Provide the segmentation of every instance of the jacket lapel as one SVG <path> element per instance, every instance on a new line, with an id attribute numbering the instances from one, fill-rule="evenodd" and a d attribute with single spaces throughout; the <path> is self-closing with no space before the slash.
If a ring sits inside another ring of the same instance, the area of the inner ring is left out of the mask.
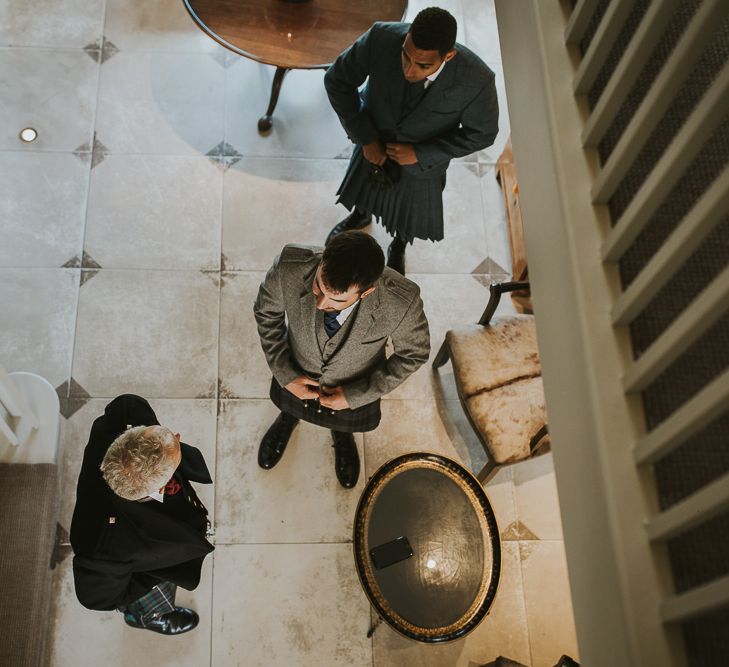
<path id="1" fill-rule="evenodd" d="M 378 287 L 373 293 L 361 300 L 359 307 L 359 312 L 349 335 L 349 340 L 356 342 L 366 342 L 382 338 L 386 333 L 382 333 L 382 323 L 383 319 L 381 310 L 380 291 L 383 287 Z"/>
<path id="2" fill-rule="evenodd" d="M 316 318 L 318 312 L 316 308 L 316 300 L 312 289 L 312 285 L 317 265 L 304 278 L 302 292 L 300 293 L 299 312 L 299 322 L 294 324 L 298 330 L 305 332 L 309 340 L 307 347 L 318 349 L 320 354 L 322 353 L 321 345 L 317 335 L 317 325 Z"/>
<path id="3" fill-rule="evenodd" d="M 458 57 L 457 55 L 453 60 L 446 64 L 441 72 L 434 82 L 430 84 L 423 98 L 420 102 L 407 117 L 407 122 L 414 122 L 421 116 L 427 115 L 432 109 L 447 106 L 447 102 L 448 98 L 453 96 L 457 91 L 455 78 L 457 66 L 455 61 Z"/>

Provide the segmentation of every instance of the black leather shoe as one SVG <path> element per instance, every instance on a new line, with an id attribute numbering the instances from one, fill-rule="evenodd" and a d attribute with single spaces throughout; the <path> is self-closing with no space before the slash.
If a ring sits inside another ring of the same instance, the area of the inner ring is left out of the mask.
<path id="1" fill-rule="evenodd" d="M 388 247 L 387 254 L 387 266 L 398 272 L 402 275 L 405 275 L 405 256 L 406 242 L 396 235 Z"/>
<path id="2" fill-rule="evenodd" d="M 176 607 L 175 610 L 162 615 L 144 625 L 132 620 L 125 615 L 125 620 L 126 624 L 133 628 L 144 629 L 159 633 L 165 635 L 180 635 L 193 629 L 199 624 L 199 615 L 193 610 L 188 608 Z"/>
<path id="3" fill-rule="evenodd" d="M 361 212 L 355 207 L 351 213 L 347 217 L 332 228 L 325 241 L 325 245 L 328 245 L 333 238 L 344 231 L 351 230 L 358 230 L 368 226 L 371 222 L 371 215 L 365 214 Z"/>
<path id="4" fill-rule="evenodd" d="M 281 412 L 264 436 L 260 444 L 258 454 L 258 462 L 259 466 L 265 469 L 271 469 L 279 462 L 285 450 L 291 435 L 299 420 L 285 413 Z"/>
<path id="5" fill-rule="evenodd" d="M 359 458 L 354 438 L 351 433 L 332 431 L 334 442 L 333 446 L 335 450 L 335 469 L 337 478 L 340 484 L 345 488 L 353 488 L 356 484 L 359 476 L 360 466 Z"/>

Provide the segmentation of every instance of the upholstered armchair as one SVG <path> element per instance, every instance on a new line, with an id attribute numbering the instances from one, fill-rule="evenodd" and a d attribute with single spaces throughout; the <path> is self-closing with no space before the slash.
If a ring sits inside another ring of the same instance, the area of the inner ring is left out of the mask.
<path id="1" fill-rule="evenodd" d="M 493 283 L 490 287 L 490 300 L 478 323 L 465 325 L 448 331 L 441 347 L 433 362 L 433 368 L 437 369 L 451 359 L 459 398 L 469 420 L 490 458 L 478 475 L 478 480 L 485 484 L 501 466 L 522 461 L 549 450 L 550 444 L 547 428 L 547 418 L 534 320 L 534 315 L 494 316 L 502 293 L 528 289 L 528 282 Z"/>

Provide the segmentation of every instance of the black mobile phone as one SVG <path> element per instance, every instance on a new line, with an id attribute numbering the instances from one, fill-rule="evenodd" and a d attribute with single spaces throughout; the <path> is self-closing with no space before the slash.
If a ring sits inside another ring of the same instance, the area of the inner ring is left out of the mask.
<path id="1" fill-rule="evenodd" d="M 413 556 L 413 551 L 407 537 L 401 536 L 400 537 L 375 547 L 370 550 L 370 556 L 377 570 L 382 569 Z"/>

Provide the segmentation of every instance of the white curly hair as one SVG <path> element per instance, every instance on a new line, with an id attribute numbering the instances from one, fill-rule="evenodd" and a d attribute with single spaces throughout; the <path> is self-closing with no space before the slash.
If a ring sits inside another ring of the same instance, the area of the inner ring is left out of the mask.
<path id="1" fill-rule="evenodd" d="M 127 500 L 139 500 L 156 491 L 167 483 L 173 474 L 177 464 L 176 457 L 178 450 L 177 440 L 170 430 L 160 426 L 151 427 L 145 426 L 137 426 L 127 430 L 115 439 L 107 450 L 100 467 L 104 479 L 115 494 Z"/>

